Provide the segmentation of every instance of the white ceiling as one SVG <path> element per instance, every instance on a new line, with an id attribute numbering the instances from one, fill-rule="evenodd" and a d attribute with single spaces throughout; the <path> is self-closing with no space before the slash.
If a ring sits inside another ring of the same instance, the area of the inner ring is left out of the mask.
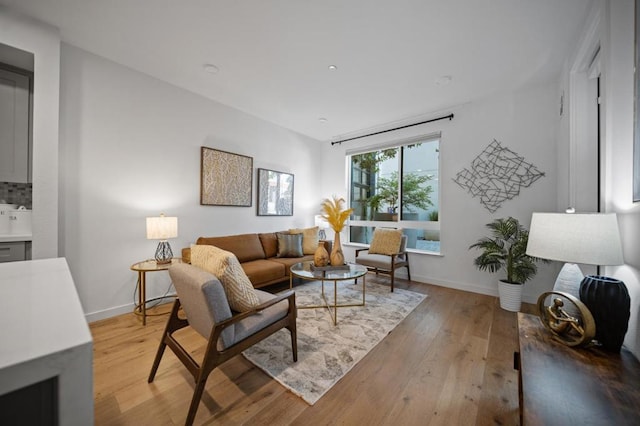
<path id="1" fill-rule="evenodd" d="M 420 117 L 487 96 L 496 92 L 556 79 L 566 57 L 576 40 L 588 11 L 590 0 L 175 0 L 0 0 L 1 4 L 60 28 L 63 41 L 178 86 L 319 140 L 329 140 L 412 118 Z M 220 68 L 218 74 L 209 74 L 202 68 L 207 62 Z M 450 85 L 437 85 L 436 80 L 443 76 L 452 76 Z M 338 67 L 334 72 L 327 68 L 332 64 Z"/>

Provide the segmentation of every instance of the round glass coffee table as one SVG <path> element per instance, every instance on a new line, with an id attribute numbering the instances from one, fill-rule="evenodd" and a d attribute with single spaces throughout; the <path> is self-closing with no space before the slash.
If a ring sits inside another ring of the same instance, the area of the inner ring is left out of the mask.
<path id="1" fill-rule="evenodd" d="M 337 323 L 337 308 L 345 307 L 364 306 L 365 304 L 366 278 L 367 268 L 361 265 L 355 264 L 348 264 L 338 268 L 323 267 L 319 268 L 313 266 L 313 261 L 292 264 L 290 278 L 290 289 L 293 288 L 293 278 L 296 277 L 306 280 L 321 281 L 321 294 L 325 305 L 298 306 L 298 309 L 304 309 L 327 308 L 335 326 Z M 337 297 L 338 281 L 352 280 L 356 280 L 362 276 L 362 303 L 337 304 Z M 334 285 L 333 302 L 330 304 L 325 293 L 324 281 L 333 281 Z"/>

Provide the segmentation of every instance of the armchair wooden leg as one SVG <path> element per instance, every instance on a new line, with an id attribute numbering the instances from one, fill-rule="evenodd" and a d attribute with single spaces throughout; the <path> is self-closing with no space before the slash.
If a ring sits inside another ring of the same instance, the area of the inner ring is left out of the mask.
<path id="1" fill-rule="evenodd" d="M 395 266 L 392 262 L 391 269 L 391 292 L 395 291 L 394 290 L 394 286 L 395 272 Z"/>
<path id="2" fill-rule="evenodd" d="M 406 266 L 407 270 L 408 280 L 411 281 L 410 268 L 408 262 Z"/>
<path id="3" fill-rule="evenodd" d="M 297 350 L 297 331 L 295 326 L 291 327 L 287 327 L 289 330 L 291 334 L 291 341 L 293 357 L 293 362 L 297 362 L 298 357 Z"/>
<path id="4" fill-rule="evenodd" d="M 154 361 L 153 365 L 148 378 L 148 383 L 154 382 L 153 381 L 166 347 L 166 336 L 188 324 L 185 320 L 181 320 L 178 316 L 178 312 L 181 305 L 179 299 L 176 299 L 173 306 L 159 345 Z"/>
<path id="5" fill-rule="evenodd" d="M 202 375 L 196 382 L 196 384 L 186 420 L 185 422 L 185 426 L 191 426 L 193 423 L 206 383 L 208 375 Z"/>
<path id="6" fill-rule="evenodd" d="M 164 341 L 164 334 L 163 337 L 155 357 L 153 365 L 148 378 L 148 383 L 152 383 L 155 377 L 158 368 L 166 347 L 166 343 Z"/>

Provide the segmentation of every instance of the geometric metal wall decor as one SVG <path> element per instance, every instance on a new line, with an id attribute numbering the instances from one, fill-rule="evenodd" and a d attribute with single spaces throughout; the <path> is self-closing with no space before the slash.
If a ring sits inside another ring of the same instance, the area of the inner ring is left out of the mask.
<path id="1" fill-rule="evenodd" d="M 505 201 L 510 200 L 519 195 L 521 188 L 527 187 L 546 174 L 541 172 L 533 165 L 525 161 L 523 157 L 511 150 L 502 146 L 495 138 L 472 162 L 469 169 L 465 168 L 459 172 L 453 180 L 461 187 L 466 190 L 474 197 L 478 197 L 486 209 L 493 213 L 500 208 Z"/>

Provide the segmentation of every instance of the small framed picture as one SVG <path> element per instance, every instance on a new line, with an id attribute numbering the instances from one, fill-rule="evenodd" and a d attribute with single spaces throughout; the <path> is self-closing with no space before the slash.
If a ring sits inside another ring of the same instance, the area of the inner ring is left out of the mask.
<path id="1" fill-rule="evenodd" d="M 257 203 L 258 207 L 257 212 L 257 216 L 293 216 L 294 176 L 293 174 L 266 169 L 258 168 L 258 192 Z"/>

